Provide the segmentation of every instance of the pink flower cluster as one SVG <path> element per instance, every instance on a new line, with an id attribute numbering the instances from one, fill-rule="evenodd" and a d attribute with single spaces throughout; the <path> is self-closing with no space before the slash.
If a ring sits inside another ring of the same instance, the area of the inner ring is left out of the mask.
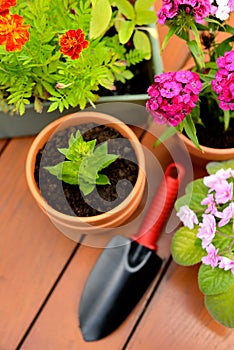
<path id="1" fill-rule="evenodd" d="M 171 72 L 163 73 L 154 77 L 154 83 L 149 87 L 147 91 L 150 98 L 146 104 L 146 109 L 153 117 L 158 124 L 167 124 L 170 126 L 177 126 L 186 116 L 190 114 L 195 106 L 198 99 L 198 95 L 201 90 L 202 86 L 199 75 L 196 73 L 189 71 Z"/>
<path id="2" fill-rule="evenodd" d="M 214 91 L 218 94 L 219 104 L 220 108 L 224 110 L 234 110 L 234 50 L 227 52 L 222 56 L 217 59 L 217 64 L 219 69 L 216 74 L 215 80 L 212 81 L 212 87 Z"/>
<path id="3" fill-rule="evenodd" d="M 218 228 L 234 222 L 234 214 L 233 187 L 234 171 L 230 168 L 226 170 L 220 169 L 214 174 L 204 177 L 203 183 L 208 189 L 208 196 L 202 200 L 200 204 L 206 206 L 205 212 L 202 216 L 202 221 L 199 223 L 196 213 L 186 205 L 182 206 L 178 211 L 177 215 L 183 223 L 186 226 L 190 229 L 194 229 L 194 225 L 198 225 L 197 237 L 201 239 L 202 243 L 202 247 L 206 250 L 207 255 L 202 258 L 202 262 L 207 265 L 211 265 L 213 268 L 217 266 L 222 269 L 227 270 L 231 270 L 234 276 L 234 261 L 228 257 L 224 256 L 218 254 L 219 248 L 216 248 L 212 242 L 215 237 L 219 234 Z M 230 238 L 232 238 L 234 243 L 234 237 L 230 235 Z M 229 250 L 226 254 L 230 254 Z"/>
<path id="4" fill-rule="evenodd" d="M 187 14 L 191 14 L 195 17 L 195 21 L 199 23 L 204 21 L 204 20 L 211 12 L 211 5 L 210 0 L 163 0 L 163 5 L 157 15 L 158 15 L 158 21 L 160 24 L 164 24 L 166 20 L 171 19 L 177 16 L 182 8 Z"/>

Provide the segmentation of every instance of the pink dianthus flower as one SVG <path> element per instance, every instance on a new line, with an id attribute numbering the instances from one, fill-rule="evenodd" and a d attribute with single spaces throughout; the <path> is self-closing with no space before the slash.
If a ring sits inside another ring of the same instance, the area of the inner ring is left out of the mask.
<path id="1" fill-rule="evenodd" d="M 219 104 L 220 108 L 224 110 L 234 110 L 234 50 L 227 52 L 225 52 L 224 56 L 217 58 L 217 64 L 219 69 L 216 74 L 215 80 L 211 82 L 213 90 L 218 94 Z"/>
<path id="2" fill-rule="evenodd" d="M 156 122 L 160 124 L 167 124 L 171 126 L 177 126 L 185 117 L 191 113 L 197 102 L 199 92 L 201 91 L 202 85 L 198 74 L 190 71 L 179 71 L 177 72 L 171 72 L 163 73 L 154 77 L 154 82 L 147 90 L 150 98 L 146 104 L 147 111 L 151 113 Z"/>
<path id="3" fill-rule="evenodd" d="M 158 21 L 160 24 L 164 24 L 166 20 L 172 19 L 178 15 L 180 11 L 184 10 L 186 14 L 190 14 L 194 16 L 195 20 L 195 21 L 199 23 L 204 21 L 204 20 L 211 12 L 211 5 L 210 0 L 163 0 L 163 4 L 162 7 L 158 13 Z"/>

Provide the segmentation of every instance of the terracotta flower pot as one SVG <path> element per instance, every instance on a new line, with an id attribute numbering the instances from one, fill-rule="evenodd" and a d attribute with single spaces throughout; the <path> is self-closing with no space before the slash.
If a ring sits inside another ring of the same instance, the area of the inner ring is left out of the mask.
<path id="1" fill-rule="evenodd" d="M 205 166 L 208 162 L 213 161 L 222 161 L 232 159 L 234 158 L 234 148 L 220 149 L 203 146 L 201 145 L 203 152 L 196 148 L 190 139 L 189 139 L 184 135 L 180 133 L 179 136 L 182 141 L 187 149 L 191 157 L 193 163 L 197 166 L 201 167 Z"/>
<path id="2" fill-rule="evenodd" d="M 29 188 L 34 198 L 39 206 L 49 217 L 56 227 L 68 236 L 76 240 L 79 234 L 101 233 L 103 229 L 116 227 L 125 221 L 131 216 L 138 206 L 141 200 L 144 190 L 146 177 L 145 176 L 145 161 L 142 147 L 135 133 L 125 124 L 119 120 L 107 114 L 95 112 L 89 112 L 79 112 L 71 114 L 56 120 L 43 129 L 34 140 L 28 152 L 26 163 L 26 177 Z M 139 169 L 136 182 L 131 192 L 124 201 L 111 210 L 96 216 L 84 217 L 71 216 L 60 212 L 51 207 L 41 195 L 34 177 L 34 173 L 37 153 L 46 143 L 49 139 L 56 131 L 64 129 L 70 126 L 75 126 L 84 123 L 96 123 L 100 125 L 105 124 L 116 129 L 124 137 L 130 140 L 132 146 L 135 152 Z"/>

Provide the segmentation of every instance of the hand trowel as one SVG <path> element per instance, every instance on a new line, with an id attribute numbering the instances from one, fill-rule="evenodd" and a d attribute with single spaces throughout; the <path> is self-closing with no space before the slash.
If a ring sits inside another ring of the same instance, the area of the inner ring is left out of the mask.
<path id="1" fill-rule="evenodd" d="M 184 169 L 180 164 L 175 163 L 171 163 L 167 168 L 146 215 L 137 234 L 129 238 L 118 235 L 114 236 L 107 245 L 98 259 L 87 281 L 82 294 L 79 307 L 79 321 L 81 330 L 83 337 L 86 341 L 93 341 L 98 340 L 106 336 L 116 329 L 126 318 L 139 301 L 161 268 L 162 260 L 156 253 L 157 247 L 155 243 L 177 196 L 179 186 L 183 177 Z"/>

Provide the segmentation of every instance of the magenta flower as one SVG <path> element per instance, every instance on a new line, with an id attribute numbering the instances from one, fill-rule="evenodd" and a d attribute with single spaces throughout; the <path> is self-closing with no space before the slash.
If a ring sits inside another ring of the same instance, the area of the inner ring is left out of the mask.
<path id="1" fill-rule="evenodd" d="M 198 231 L 197 237 L 201 239 L 202 241 L 202 247 L 205 248 L 210 244 L 213 239 L 215 235 L 216 229 L 216 222 L 214 216 L 210 214 L 203 214 L 202 216 L 203 220 L 201 224 L 200 222 L 200 227 Z"/>
<path id="2" fill-rule="evenodd" d="M 174 72 L 163 73 L 154 77 L 154 82 L 148 89 L 148 94 L 150 97 L 146 104 L 147 111 L 152 114 L 153 117 L 158 124 L 167 124 L 171 126 L 177 126 L 185 117 L 191 113 L 197 102 L 199 92 L 201 91 L 202 85 L 198 74 L 190 71 L 180 71 Z"/>
<path id="3" fill-rule="evenodd" d="M 214 245 L 212 244 L 210 244 L 210 245 L 206 247 L 206 250 L 208 255 L 202 258 L 202 262 L 206 265 L 211 265 L 212 268 L 214 268 L 218 265 L 220 258 L 218 255 L 218 249 L 215 249 Z"/>
<path id="4" fill-rule="evenodd" d="M 220 257 L 219 267 L 224 269 L 225 271 L 230 270 L 231 270 L 231 271 L 234 276 L 234 261 L 226 257 Z"/>
<path id="5" fill-rule="evenodd" d="M 201 23 L 199 22 L 203 22 L 206 17 L 211 13 L 211 7 L 210 0 L 163 0 L 163 4 L 161 9 L 158 13 L 158 21 L 160 24 L 164 24 L 166 20 L 169 20 L 177 16 L 183 11 L 183 15 L 185 11 L 185 13 L 194 16 L 196 22 Z"/>
<path id="6" fill-rule="evenodd" d="M 176 215 L 178 216 L 184 225 L 185 227 L 186 225 L 189 229 L 193 229 L 194 228 L 194 224 L 198 224 L 198 220 L 196 215 L 194 211 L 193 211 L 186 205 L 181 207 Z"/>
<path id="7" fill-rule="evenodd" d="M 173 82 L 165 82 L 162 87 L 161 92 L 162 97 L 171 98 L 179 95 L 181 89 L 181 85 L 177 83 L 172 81 Z"/>
<path id="8" fill-rule="evenodd" d="M 217 64 L 219 68 L 216 74 L 215 80 L 211 81 L 212 89 L 218 94 L 219 104 L 220 108 L 224 110 L 234 110 L 234 50 L 227 52 L 225 52 L 224 56 L 217 58 Z"/>

